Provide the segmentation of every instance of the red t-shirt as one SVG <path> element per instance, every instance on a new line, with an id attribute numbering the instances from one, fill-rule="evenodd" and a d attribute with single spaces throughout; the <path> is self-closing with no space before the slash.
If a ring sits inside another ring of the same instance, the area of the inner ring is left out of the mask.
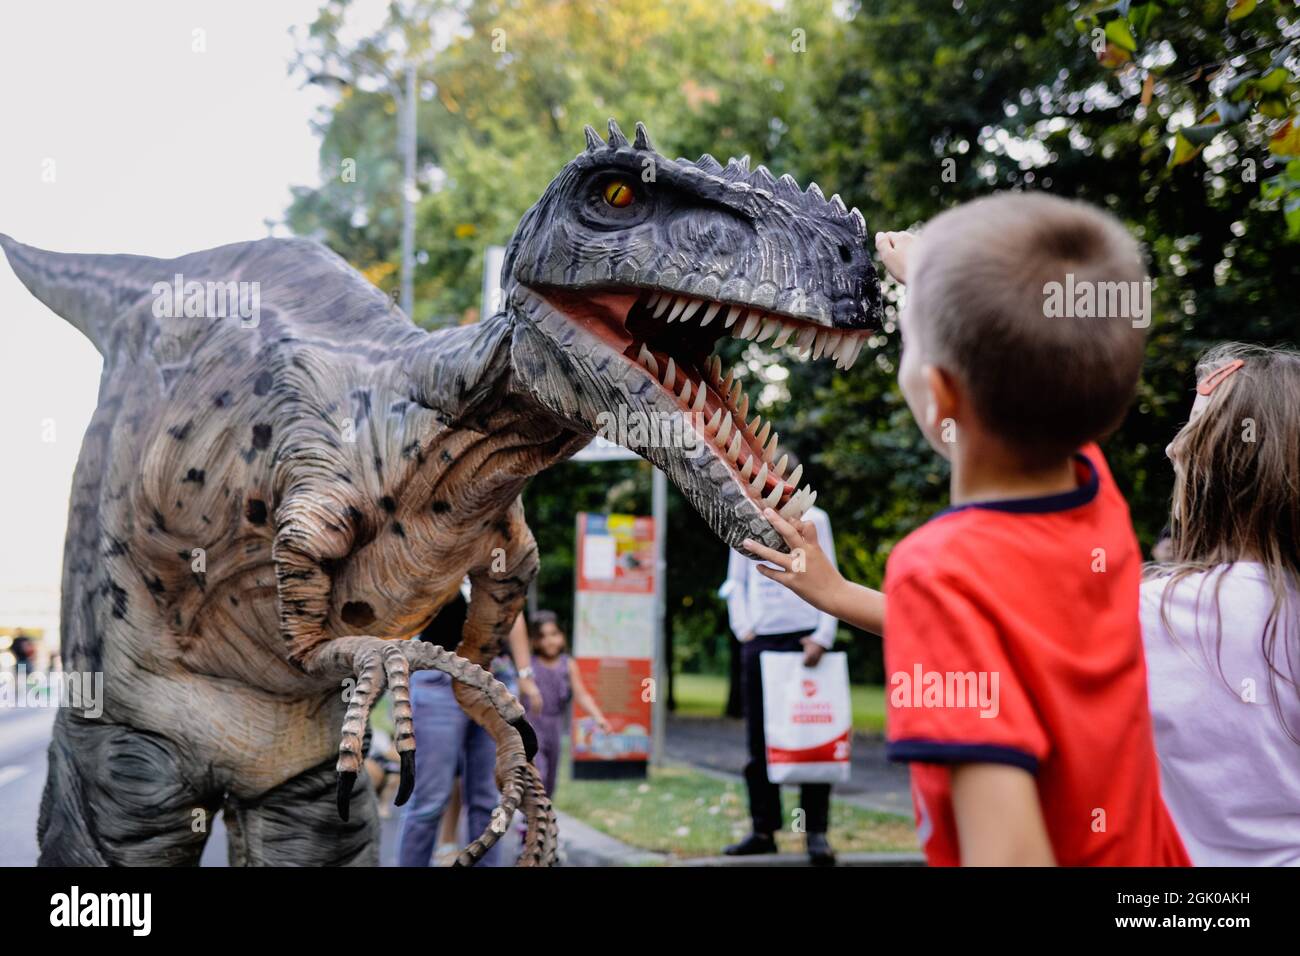
<path id="1" fill-rule="evenodd" d="M 1051 496 L 964 505 L 944 511 L 896 545 L 886 569 L 885 661 L 888 678 L 888 756 L 910 764 L 918 834 L 931 865 L 959 865 L 960 851 L 951 800 L 950 767 L 959 763 L 1005 763 L 1033 773 L 1056 861 L 1062 865 L 1189 865 L 1189 860 L 1160 795 L 1139 621 L 1140 554 L 1125 504 L 1097 447 L 1090 444 L 1076 458 L 1079 488 Z"/>

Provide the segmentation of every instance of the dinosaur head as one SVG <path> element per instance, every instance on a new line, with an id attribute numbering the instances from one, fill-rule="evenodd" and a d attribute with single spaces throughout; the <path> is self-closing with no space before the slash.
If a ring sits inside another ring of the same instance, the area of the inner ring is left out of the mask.
<path id="1" fill-rule="evenodd" d="M 780 347 L 788 344 L 847 370 L 880 319 L 880 291 L 860 212 L 847 210 L 837 195 L 827 201 L 815 184 L 804 191 L 789 175 L 777 179 L 762 166 L 750 171 L 747 157 L 722 165 L 707 154 L 695 162 L 658 155 L 640 123 L 630 143 L 611 119 L 607 143 L 588 126 L 586 149 L 565 166 L 522 220 L 507 250 L 502 276 L 505 307 L 517 320 L 510 353 L 518 387 L 575 430 L 601 434 L 627 446 L 663 469 L 724 542 L 736 548 L 746 536 L 783 548 L 779 536 L 761 514 L 765 505 L 796 519 L 812 504 L 816 491 L 799 484 L 802 469 L 788 469 L 769 425 L 753 412 L 739 382 L 712 352 L 727 335 Z"/>

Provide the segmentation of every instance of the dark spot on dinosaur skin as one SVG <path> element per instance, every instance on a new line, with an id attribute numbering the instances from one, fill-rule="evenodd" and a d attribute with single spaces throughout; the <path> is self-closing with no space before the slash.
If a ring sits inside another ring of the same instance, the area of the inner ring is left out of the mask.
<path id="1" fill-rule="evenodd" d="M 376 616 L 371 606 L 365 602 L 346 602 L 341 611 L 341 619 L 350 626 L 360 628 L 366 628 L 375 621 Z"/>
<path id="2" fill-rule="evenodd" d="M 231 398 L 231 394 L 229 390 L 225 390 L 213 397 L 213 403 L 215 407 L 220 408 L 227 407 Z"/>
<path id="3" fill-rule="evenodd" d="M 398 400 L 391 405 L 389 410 L 391 414 L 404 414 L 410 403 L 405 400 Z"/>
<path id="4" fill-rule="evenodd" d="M 371 411 L 371 395 L 368 389 L 357 389 L 352 392 L 351 395 L 355 402 L 354 420 L 358 424 L 368 417 Z"/>
<path id="5" fill-rule="evenodd" d="M 152 520 L 154 528 L 160 531 L 164 532 L 167 530 L 163 515 L 155 508 L 152 513 Z"/>
<path id="6" fill-rule="evenodd" d="M 350 485 L 353 484 L 351 476 L 345 472 L 336 471 L 334 474 L 336 478 Z"/>
<path id="7" fill-rule="evenodd" d="M 163 582 L 160 577 L 155 576 L 146 580 L 147 586 L 150 592 L 155 595 L 162 595 L 165 591 L 165 587 Z"/>
<path id="8" fill-rule="evenodd" d="M 175 503 L 177 510 L 183 510 L 184 506 L 183 502 L 178 498 Z"/>
<path id="9" fill-rule="evenodd" d="M 355 506 L 349 505 L 346 510 L 346 515 L 349 521 L 355 523 L 359 523 L 363 520 L 363 515 Z"/>
<path id="10" fill-rule="evenodd" d="M 295 356 L 292 360 L 291 364 L 295 367 L 306 372 L 308 370 L 308 366 L 305 360 L 300 356 Z"/>
<path id="11" fill-rule="evenodd" d="M 229 599 L 232 606 L 236 607 L 240 607 L 240 602 L 237 596 L 231 594 Z"/>
<path id="12" fill-rule="evenodd" d="M 186 439 L 193 426 L 193 421 L 191 420 L 179 426 L 173 426 L 168 429 L 168 434 L 174 439 L 178 441 L 182 441 Z"/>
<path id="13" fill-rule="evenodd" d="M 374 466 L 377 472 L 382 472 L 383 466 L 382 458 L 376 455 L 373 459 Z"/>
<path id="14" fill-rule="evenodd" d="M 254 381 L 253 390 L 255 395 L 261 396 L 265 395 L 271 390 L 273 383 L 273 377 L 270 371 L 262 370 Z"/>
<path id="15" fill-rule="evenodd" d="M 265 525 L 268 513 L 266 503 L 259 499 L 249 499 L 246 504 L 245 509 L 245 515 L 248 521 L 255 525 Z"/>
<path id="16" fill-rule="evenodd" d="M 114 581 L 110 580 L 105 582 L 104 592 L 111 595 L 113 607 L 112 614 L 114 618 L 121 619 L 125 617 L 128 605 L 128 599 L 127 592 Z"/>
<path id="17" fill-rule="evenodd" d="M 120 539 L 114 538 L 110 538 L 110 544 L 103 554 L 107 557 L 121 556 L 127 554 L 129 550 L 127 543 Z"/>
<path id="18" fill-rule="evenodd" d="M 396 504 L 393 498 L 390 496 L 384 495 L 379 501 L 381 508 L 386 512 L 390 514 L 394 513 L 396 509 Z"/>
<path id="19" fill-rule="evenodd" d="M 400 538 L 404 538 L 406 537 L 403 525 L 399 522 L 393 522 L 392 527 L 392 532 Z"/>
<path id="20" fill-rule="evenodd" d="M 451 506 L 449 502 L 438 500 L 432 501 L 431 508 L 432 512 L 436 514 L 444 514 L 451 511 Z"/>
<path id="21" fill-rule="evenodd" d="M 510 525 L 504 521 L 499 521 L 495 527 L 499 534 L 509 543 L 512 539 L 512 535 Z"/>
<path id="22" fill-rule="evenodd" d="M 441 452 L 441 458 L 443 462 L 448 463 L 452 462 L 454 459 L 454 457 L 448 450 L 444 449 Z"/>
<path id="23" fill-rule="evenodd" d="M 423 464 L 424 460 L 424 456 L 420 448 L 418 441 L 413 441 L 402 448 L 401 453 L 402 457 L 408 459 L 415 459 L 419 464 Z"/>
<path id="24" fill-rule="evenodd" d="M 182 479 L 182 483 L 195 483 L 202 487 L 205 482 L 205 470 L 201 469 L 190 468 L 187 472 L 186 476 Z"/>
<path id="25" fill-rule="evenodd" d="M 331 577 L 336 573 L 338 566 L 338 560 L 330 558 L 322 558 L 319 562 L 320 569 L 327 575 Z"/>
<path id="26" fill-rule="evenodd" d="M 256 450 L 265 450 L 269 445 L 272 433 L 271 425 L 262 423 L 254 425 L 252 431 L 252 448 Z"/>

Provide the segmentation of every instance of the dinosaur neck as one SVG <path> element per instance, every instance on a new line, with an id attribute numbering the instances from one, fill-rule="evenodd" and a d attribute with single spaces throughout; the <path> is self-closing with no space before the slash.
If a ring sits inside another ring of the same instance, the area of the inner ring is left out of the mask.
<path id="1" fill-rule="evenodd" d="M 515 380 L 509 351 L 517 319 L 504 312 L 478 323 L 426 334 L 411 349 L 405 365 L 415 401 L 433 410 L 448 427 L 445 451 L 462 465 L 454 469 L 463 495 L 488 507 L 497 500 L 509 504 L 533 475 L 572 456 L 588 442 L 591 436 L 577 432 L 541 406 Z"/>

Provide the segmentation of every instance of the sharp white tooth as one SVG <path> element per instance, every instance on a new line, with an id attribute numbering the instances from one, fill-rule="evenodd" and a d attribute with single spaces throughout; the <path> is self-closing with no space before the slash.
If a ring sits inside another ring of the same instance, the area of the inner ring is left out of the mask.
<path id="1" fill-rule="evenodd" d="M 719 444 L 725 443 L 731 435 L 733 423 L 732 413 L 728 412 L 723 420 L 718 432 L 717 439 Z"/>
<path id="2" fill-rule="evenodd" d="M 829 333 L 825 330 L 820 330 L 816 335 L 814 341 L 813 358 L 816 360 L 821 358 L 829 337 Z"/>
<path id="3" fill-rule="evenodd" d="M 769 434 L 771 433 L 771 423 L 769 422 L 764 423 L 761 431 L 757 435 L 757 440 L 760 447 L 761 447 L 767 442 Z"/>
<path id="4" fill-rule="evenodd" d="M 739 380 L 734 380 L 732 388 L 729 397 L 730 404 L 734 407 L 738 407 L 738 403 L 743 392 L 741 385 Z M 743 413 L 741 417 L 743 418 Z"/>
<path id="5" fill-rule="evenodd" d="M 780 500 L 783 488 L 780 483 L 774 485 L 772 490 L 762 501 L 763 506 L 767 508 L 774 508 Z"/>
<path id="6" fill-rule="evenodd" d="M 845 359 L 845 370 L 850 369 L 855 362 L 865 342 L 865 337 L 861 336 L 855 336 L 853 340 L 852 351 L 848 353 Z"/>
<path id="7" fill-rule="evenodd" d="M 774 468 L 773 472 L 776 478 L 781 479 L 784 475 L 788 462 L 788 455 L 784 453 L 782 457 L 778 462 Z"/>
<path id="8" fill-rule="evenodd" d="M 748 481 L 753 474 L 754 464 L 754 456 L 750 454 L 740 472 L 742 479 Z"/>
<path id="9" fill-rule="evenodd" d="M 667 310 L 674 300 L 673 296 L 669 294 L 664 294 L 661 298 L 653 314 L 655 318 L 659 318 Z"/>
<path id="10" fill-rule="evenodd" d="M 669 323 L 673 322 L 683 311 L 691 300 L 686 297 L 678 297 L 668 316 L 667 321 Z"/>
<path id="11" fill-rule="evenodd" d="M 695 401 L 692 407 L 692 411 L 699 414 L 704 412 L 707 392 L 702 382 L 697 385 Z"/>
<path id="12" fill-rule="evenodd" d="M 735 322 L 742 311 L 744 307 L 737 305 L 730 306 L 730 308 L 724 322 L 724 328 L 730 328 Z"/>
<path id="13" fill-rule="evenodd" d="M 721 419 L 721 409 L 717 409 L 706 425 L 706 431 L 711 435 L 716 433 Z"/>
<path id="14" fill-rule="evenodd" d="M 654 307 L 658 303 L 662 296 L 663 295 L 659 293 L 655 293 L 646 303 L 647 308 Z"/>
<path id="15" fill-rule="evenodd" d="M 788 520 L 792 518 L 798 505 L 797 496 L 793 496 L 785 505 L 779 509 L 778 514 L 782 517 Z"/>
<path id="16" fill-rule="evenodd" d="M 799 464 L 785 481 L 788 484 L 798 489 L 798 484 L 803 472 L 803 465 Z"/>
<path id="17" fill-rule="evenodd" d="M 721 384 L 721 392 L 724 397 L 730 392 L 735 375 L 735 370 L 731 369 L 728 373 L 725 379 Z"/>
<path id="18" fill-rule="evenodd" d="M 774 454 L 777 449 L 779 436 L 777 433 L 773 432 L 770 440 L 763 449 L 765 459 L 769 461 L 773 460 Z"/>
<path id="19" fill-rule="evenodd" d="M 762 329 L 754 341 L 761 343 L 772 337 L 781 326 L 779 320 L 769 317 L 764 320 Z"/>
<path id="20" fill-rule="evenodd" d="M 716 383 L 720 381 L 722 367 L 720 359 L 717 355 L 711 357 L 710 370 L 712 381 Z"/>
<path id="21" fill-rule="evenodd" d="M 740 453 L 743 443 L 741 434 L 738 430 L 733 437 L 730 445 L 727 451 L 728 458 L 732 461 L 736 461 Z"/>
<path id="22" fill-rule="evenodd" d="M 751 434 L 757 434 L 757 429 L 762 420 L 761 413 L 756 413 L 755 419 L 751 422 L 747 426 Z"/>
<path id="23" fill-rule="evenodd" d="M 749 405 L 749 401 L 747 393 L 742 393 L 739 403 L 737 407 L 738 418 L 742 424 L 746 421 Z"/>
<path id="24" fill-rule="evenodd" d="M 759 316 L 755 313 L 751 313 L 746 319 L 739 333 L 732 333 L 743 339 L 751 339 L 759 323 Z"/>
<path id="25" fill-rule="evenodd" d="M 798 517 L 801 518 L 809 510 L 814 506 L 817 495 L 817 491 L 813 490 L 807 492 L 803 501 L 801 507 Z"/>
<path id="26" fill-rule="evenodd" d="M 804 352 L 811 347 L 816 335 L 816 328 L 808 327 L 800 331 L 795 340 L 796 347 L 802 352 Z"/>
<path id="27" fill-rule="evenodd" d="M 721 303 L 717 302 L 713 302 L 707 308 L 702 318 L 700 323 L 702 327 L 706 326 L 710 323 L 721 307 Z"/>
<path id="28" fill-rule="evenodd" d="M 824 353 L 829 357 L 837 359 L 845 340 L 844 334 L 837 332 L 830 332 Z"/>
<path id="29" fill-rule="evenodd" d="M 670 356 L 668 360 L 667 367 L 663 381 L 664 387 L 670 390 L 674 387 L 676 380 L 676 369 L 674 359 Z"/>
<path id="30" fill-rule="evenodd" d="M 691 400 L 691 380 L 687 377 L 684 379 L 680 393 L 680 398 L 683 404 L 689 407 Z"/>
<path id="31" fill-rule="evenodd" d="M 655 358 L 643 343 L 639 357 L 640 361 L 644 365 L 657 377 L 659 373 L 658 364 Z"/>
<path id="32" fill-rule="evenodd" d="M 794 334 L 796 327 L 789 324 L 782 323 L 782 327 L 780 333 L 773 342 L 773 348 L 781 348 L 789 341 L 790 337 Z"/>
<path id="33" fill-rule="evenodd" d="M 762 491 L 767 479 L 769 470 L 768 465 L 764 463 L 750 485 L 750 490 L 757 493 Z"/>

